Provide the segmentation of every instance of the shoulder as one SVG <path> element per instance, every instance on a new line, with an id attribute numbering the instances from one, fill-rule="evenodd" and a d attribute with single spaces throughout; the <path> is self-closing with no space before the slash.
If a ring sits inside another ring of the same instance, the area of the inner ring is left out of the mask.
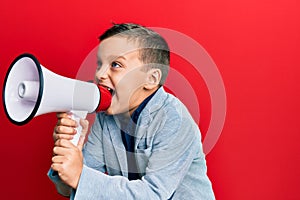
<path id="1" fill-rule="evenodd" d="M 160 88 L 157 92 L 149 102 L 146 108 L 150 114 L 157 115 L 161 117 L 163 116 L 168 118 L 180 120 L 187 117 L 190 118 L 190 116 L 189 112 L 186 107 L 178 98 L 171 94 L 166 92 L 163 88 Z"/>
<path id="2" fill-rule="evenodd" d="M 181 129 L 182 130 L 187 128 L 198 129 L 198 127 L 194 121 L 186 107 L 178 98 L 171 94 L 166 92 L 163 88 L 160 88 L 153 97 L 148 103 L 143 112 L 142 115 L 147 118 L 148 117 L 151 124 L 153 126 L 168 128 L 173 130 L 177 130 Z"/>

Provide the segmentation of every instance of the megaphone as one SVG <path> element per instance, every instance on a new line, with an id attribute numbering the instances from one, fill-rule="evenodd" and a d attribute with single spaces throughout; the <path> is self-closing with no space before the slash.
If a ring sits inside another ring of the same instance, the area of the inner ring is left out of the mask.
<path id="1" fill-rule="evenodd" d="M 70 112 L 75 120 L 79 122 L 80 118 L 85 118 L 88 113 L 103 111 L 109 107 L 111 102 L 111 93 L 107 88 L 88 82 L 73 79 L 61 76 L 52 72 L 41 65 L 34 55 L 26 53 L 15 58 L 9 68 L 5 78 L 3 90 L 3 97 L 4 109 L 7 117 L 13 124 L 20 125 L 26 124 L 35 117 L 44 114 L 52 112 Z M 81 133 L 82 127 L 79 125 L 77 129 L 77 133 L 72 140 L 73 144 L 77 145 Z"/>

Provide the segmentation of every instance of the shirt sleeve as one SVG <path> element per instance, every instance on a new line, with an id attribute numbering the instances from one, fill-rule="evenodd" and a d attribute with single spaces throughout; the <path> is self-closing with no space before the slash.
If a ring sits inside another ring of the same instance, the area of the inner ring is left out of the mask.
<path id="1" fill-rule="evenodd" d="M 64 183 L 65 182 L 62 182 L 56 171 L 54 171 L 50 168 L 47 174 L 50 179 L 55 185 L 57 192 L 62 195 L 66 197 L 69 197 L 71 194 L 72 188 Z"/>
<path id="2" fill-rule="evenodd" d="M 102 144 L 102 131 L 103 127 L 102 123 L 103 117 L 102 119 L 101 113 L 97 113 L 95 121 L 88 136 L 88 139 L 83 149 L 84 164 L 96 170 L 101 172 L 105 172 L 106 170 L 104 158 L 104 156 Z"/>
<path id="3" fill-rule="evenodd" d="M 84 158 L 84 163 L 95 169 L 100 170 L 98 171 L 103 172 L 105 171 L 105 167 L 103 157 L 103 151 L 101 151 L 101 141 L 102 143 L 101 138 L 99 134 L 102 130 L 102 128 L 99 115 L 97 113 L 95 121 L 91 129 L 91 131 L 88 137 L 90 137 L 90 138 L 85 145 L 86 146 L 87 145 L 92 147 L 96 146 L 99 150 L 92 153 L 89 153 L 91 152 L 84 150 L 88 148 L 84 148 L 83 152 Z M 47 174 L 50 179 L 55 185 L 57 192 L 62 195 L 66 197 L 70 197 L 70 199 L 74 199 L 75 191 L 74 189 L 67 185 L 61 180 L 56 171 L 54 171 L 50 168 Z"/>
<path id="4" fill-rule="evenodd" d="M 75 200 L 91 199 L 139 199 L 144 200 L 168 199 L 172 196 L 176 189 L 187 173 L 196 154 L 199 150 L 200 139 L 199 137 L 200 133 L 197 126 L 191 122 L 191 118 L 185 116 L 181 109 L 171 109 L 169 110 L 164 110 L 162 115 L 156 119 L 160 121 L 155 133 L 153 133 L 154 137 L 152 146 L 151 147 L 151 152 L 145 174 L 141 180 L 135 180 L 129 181 L 126 177 L 118 176 L 109 176 L 89 166 L 84 165 L 76 193 Z"/>

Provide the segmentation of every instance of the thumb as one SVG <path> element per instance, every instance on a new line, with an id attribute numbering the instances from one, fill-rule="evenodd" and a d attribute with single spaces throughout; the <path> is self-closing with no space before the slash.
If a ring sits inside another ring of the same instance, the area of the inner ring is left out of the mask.
<path id="1" fill-rule="evenodd" d="M 77 148 L 81 151 L 82 151 L 85 140 L 85 136 L 81 135 L 78 141 Z"/>
<path id="2" fill-rule="evenodd" d="M 85 140 L 85 136 L 87 135 L 89 124 L 88 120 L 82 119 L 80 119 L 80 124 L 82 127 L 82 129 L 80 137 L 78 142 L 77 146 L 81 151 L 83 148 L 83 147 Z"/>

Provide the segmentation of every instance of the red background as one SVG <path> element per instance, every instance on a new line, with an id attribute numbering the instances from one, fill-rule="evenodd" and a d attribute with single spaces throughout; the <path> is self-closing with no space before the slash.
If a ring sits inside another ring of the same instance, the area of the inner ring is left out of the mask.
<path id="1" fill-rule="evenodd" d="M 43 65 L 54 72 L 68 77 L 75 78 L 77 71 L 85 57 L 98 43 L 97 36 L 110 26 L 110 22 L 134 22 L 153 27 L 162 27 L 177 30 L 193 38 L 205 48 L 217 65 L 225 84 L 227 99 L 227 114 L 224 128 L 217 144 L 207 156 L 208 174 L 211 179 L 217 199 L 223 200 L 282 199 L 286 200 L 300 199 L 299 187 L 300 173 L 300 154 L 299 150 L 300 132 L 299 124 L 300 96 L 299 72 L 300 60 L 299 50 L 300 42 L 300 3 L 296 0 L 218 0 L 204 1 L 194 0 L 183 3 L 168 0 L 134 1 L 44 1 L 12 1 L 0 2 L 0 85 L 2 89 L 5 74 L 12 60 L 21 53 L 30 52 L 36 55 Z M 0 109 L 1 143 L 0 147 L 1 157 L 1 184 L 0 191 L 1 199 L 65 199 L 58 195 L 46 175 L 51 162 L 52 140 L 52 131 L 55 124 L 55 114 L 49 114 L 37 117 L 30 124 L 20 127 L 11 124 L 5 116 L 2 103 Z M 198 95 L 203 95 L 200 126 L 204 135 L 209 123 L 211 105 L 206 91 L 199 88 Z M 197 84 L 195 77 L 191 76 L 190 83 Z M 185 62 L 175 58 L 173 62 L 183 64 Z"/>

